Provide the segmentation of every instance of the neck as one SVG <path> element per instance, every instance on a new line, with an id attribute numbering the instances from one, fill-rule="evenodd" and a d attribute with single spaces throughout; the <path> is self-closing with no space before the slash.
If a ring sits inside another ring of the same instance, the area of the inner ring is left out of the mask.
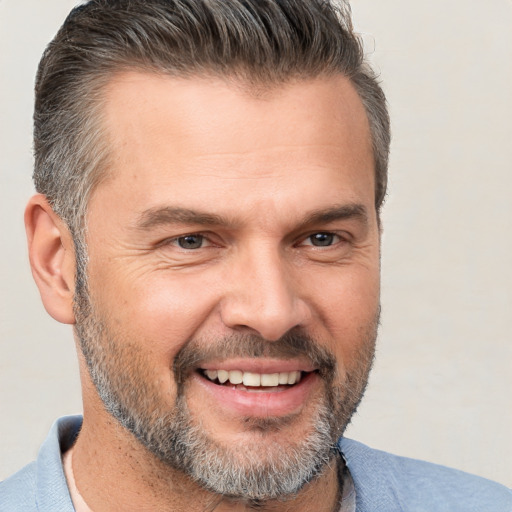
<path id="1" fill-rule="evenodd" d="M 239 512 L 256 510 L 260 512 L 305 511 L 331 512 L 337 509 L 340 496 L 339 461 L 335 459 L 324 471 L 297 494 L 285 500 L 271 500 L 258 503 L 232 499 L 212 493 L 199 486 L 186 475 L 169 467 L 151 454 L 128 432 L 103 410 L 99 415 L 103 416 L 104 422 L 98 422 L 98 414 L 92 414 L 94 421 L 89 421 L 88 410 L 84 415 L 84 422 L 73 452 L 73 470 L 77 488 L 87 504 L 94 512 L 129 511 L 215 512 Z"/>

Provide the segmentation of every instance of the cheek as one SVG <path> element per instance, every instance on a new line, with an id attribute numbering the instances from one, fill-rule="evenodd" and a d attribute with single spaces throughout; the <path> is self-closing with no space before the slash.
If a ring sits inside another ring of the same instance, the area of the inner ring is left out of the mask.
<path id="1" fill-rule="evenodd" d="M 154 273 L 140 278 L 133 278 L 111 275 L 108 286 L 100 286 L 98 293 L 94 293 L 94 302 L 108 322 L 112 329 L 126 333 L 129 338 L 146 345 L 146 349 L 166 359 L 172 359 L 179 350 L 196 332 L 209 316 L 217 301 L 213 287 L 208 286 L 200 280 Z M 91 283 L 91 289 L 99 289 Z"/>
<path id="2" fill-rule="evenodd" d="M 342 267 L 333 272 L 328 272 L 322 279 L 318 279 L 314 299 L 318 306 L 320 314 L 329 329 L 352 329 L 367 324 L 369 320 L 373 319 L 380 302 L 380 280 L 378 267 L 368 269 L 362 266 L 349 268 Z"/>
<path id="3" fill-rule="evenodd" d="M 373 342 L 380 302 L 380 285 L 378 268 L 372 271 L 363 268 L 345 272 L 342 268 L 338 274 L 325 281 L 318 295 L 317 305 L 320 331 L 328 341 L 330 350 L 335 354 L 339 364 L 345 366 L 352 366 L 360 357 L 361 352 L 366 350 L 369 343 Z"/>

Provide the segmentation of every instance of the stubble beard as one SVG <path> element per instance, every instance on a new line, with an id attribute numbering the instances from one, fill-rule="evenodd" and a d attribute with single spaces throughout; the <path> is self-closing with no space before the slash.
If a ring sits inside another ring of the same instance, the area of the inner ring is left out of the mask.
<path id="1" fill-rule="evenodd" d="M 161 391 L 154 382 L 154 372 L 146 355 L 137 342 L 119 333 L 115 336 L 97 311 L 83 286 L 75 296 L 76 332 L 91 379 L 107 411 L 122 425 L 152 454 L 169 467 L 187 475 L 204 488 L 216 494 L 247 502 L 260 502 L 291 499 L 309 482 L 322 473 L 337 454 L 336 443 L 350 421 L 364 393 L 373 360 L 378 321 L 378 311 L 372 324 L 361 335 L 359 360 L 352 368 L 347 368 L 343 386 L 336 385 L 337 367 L 335 358 L 304 332 L 292 331 L 279 340 L 271 343 L 256 336 L 233 335 L 221 340 L 189 340 L 176 356 L 173 367 L 177 390 L 174 407 L 165 402 Z M 225 446 L 209 435 L 187 406 L 186 393 L 190 372 L 200 362 L 216 355 L 248 357 L 281 357 L 306 356 L 319 368 L 325 391 L 317 400 L 307 433 L 299 440 L 278 433 L 295 418 L 267 419 L 246 419 L 245 428 L 253 433 L 251 444 Z"/>

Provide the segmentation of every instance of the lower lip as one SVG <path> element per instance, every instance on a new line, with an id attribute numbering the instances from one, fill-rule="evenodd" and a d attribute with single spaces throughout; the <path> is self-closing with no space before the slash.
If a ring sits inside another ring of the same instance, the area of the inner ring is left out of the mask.
<path id="1" fill-rule="evenodd" d="M 312 391 L 319 380 L 318 374 L 312 372 L 304 376 L 299 383 L 292 386 L 266 391 L 264 387 L 257 390 L 249 390 L 237 389 L 233 386 L 216 384 L 197 373 L 192 377 L 218 405 L 220 409 L 242 416 L 260 418 L 281 417 L 298 413 L 305 406 Z"/>

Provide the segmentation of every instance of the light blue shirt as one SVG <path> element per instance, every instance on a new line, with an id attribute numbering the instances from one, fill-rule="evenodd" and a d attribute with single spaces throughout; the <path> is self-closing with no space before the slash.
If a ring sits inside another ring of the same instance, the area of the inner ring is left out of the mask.
<path id="1" fill-rule="evenodd" d="M 356 512 L 512 512 L 512 491 L 496 483 L 452 469 L 420 461 L 396 456 L 369 448 L 357 442 L 342 438 L 338 444 L 353 478 L 356 495 Z M 35 461 L 0 484 L 0 512 L 70 512 L 74 511 L 63 470 L 61 456 L 74 442 L 80 429 L 82 418 L 78 416 L 61 418 L 54 424 Z"/>

